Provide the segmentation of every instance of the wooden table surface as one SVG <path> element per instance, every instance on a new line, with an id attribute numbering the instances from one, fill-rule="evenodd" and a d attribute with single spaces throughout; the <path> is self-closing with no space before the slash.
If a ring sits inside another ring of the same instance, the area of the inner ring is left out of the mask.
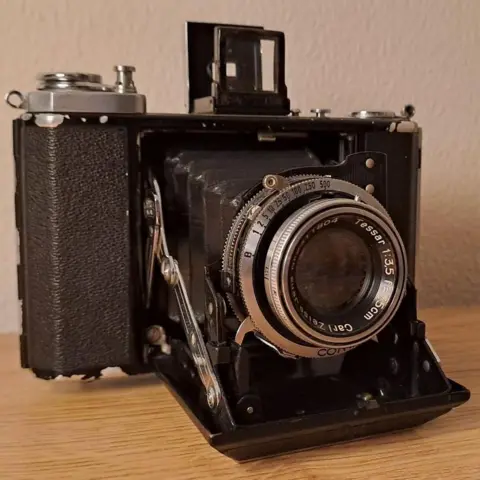
<path id="1" fill-rule="evenodd" d="M 16 336 L 0 336 L 0 480 L 33 479 L 157 479 L 162 480 L 191 479 L 310 479 L 333 480 L 380 479 L 451 480 L 480 479 L 480 308 L 465 309 L 426 310 L 419 317 L 427 322 L 427 332 L 448 375 L 472 390 L 472 398 L 467 404 L 432 422 L 414 430 L 241 464 L 223 456 L 210 447 L 166 389 L 155 377 L 119 377 L 88 383 L 74 381 L 50 382 L 37 379 L 28 371 L 20 370 Z"/>

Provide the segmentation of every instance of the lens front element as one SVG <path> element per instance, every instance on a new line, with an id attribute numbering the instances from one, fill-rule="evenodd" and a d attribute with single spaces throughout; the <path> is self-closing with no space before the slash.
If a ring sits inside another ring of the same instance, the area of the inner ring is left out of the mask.
<path id="1" fill-rule="evenodd" d="M 365 241 L 353 231 L 336 227 L 333 223 L 331 227 L 311 232 L 303 238 L 297 250 L 293 272 L 293 281 L 296 286 L 300 302 L 306 304 L 310 310 L 325 314 L 339 313 L 353 307 L 368 287 L 372 278 L 372 255 Z"/>

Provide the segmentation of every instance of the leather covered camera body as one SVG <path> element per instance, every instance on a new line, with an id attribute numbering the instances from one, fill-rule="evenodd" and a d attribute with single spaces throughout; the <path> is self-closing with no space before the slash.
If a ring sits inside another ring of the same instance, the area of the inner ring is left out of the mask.
<path id="1" fill-rule="evenodd" d="M 21 339 L 22 366 L 44 379 L 68 376 L 100 377 L 103 368 L 119 367 L 128 374 L 157 373 L 168 385 L 212 445 L 229 456 L 241 460 L 420 425 L 467 401 L 470 392 L 445 376 L 416 312 L 415 272 L 422 134 L 409 105 L 400 113 L 364 110 L 337 118 L 318 108 L 305 116 L 290 108 L 285 81 L 285 42 L 283 34 L 258 27 L 191 23 L 187 24 L 189 97 L 187 114 L 146 114 L 146 98 L 135 89 L 132 67 L 116 66 L 117 83 L 106 86 L 98 75 L 57 72 L 40 76 L 37 90 L 25 95 L 12 90 L 6 101 L 25 112 L 13 124 L 16 173 L 16 222 L 20 239 L 19 290 L 23 319 Z"/>

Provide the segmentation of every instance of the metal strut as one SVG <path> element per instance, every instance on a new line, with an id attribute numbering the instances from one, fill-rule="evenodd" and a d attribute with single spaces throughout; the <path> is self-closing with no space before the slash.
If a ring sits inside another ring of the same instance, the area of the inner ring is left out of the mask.
<path id="1" fill-rule="evenodd" d="M 149 231 L 146 254 L 147 280 L 147 292 L 146 303 L 148 308 L 150 304 L 152 292 L 153 273 L 155 264 L 155 258 L 159 262 L 162 275 L 169 286 L 173 289 L 179 308 L 183 326 L 192 354 L 193 360 L 205 390 L 208 404 L 212 410 L 218 409 L 228 413 L 229 410 L 222 392 L 221 386 L 207 351 L 203 336 L 196 320 L 178 264 L 177 260 L 170 255 L 166 239 L 160 188 L 156 179 L 150 174 L 151 192 L 147 195 L 144 205 L 144 214 L 148 224 Z M 233 418 L 230 422 L 233 426 Z"/>

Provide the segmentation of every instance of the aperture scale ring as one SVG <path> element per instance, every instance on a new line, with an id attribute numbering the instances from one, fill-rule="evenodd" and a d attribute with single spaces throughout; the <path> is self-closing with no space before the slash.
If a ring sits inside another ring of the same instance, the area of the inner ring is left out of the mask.
<path id="1" fill-rule="evenodd" d="M 238 281 L 236 271 L 236 266 L 240 247 L 239 243 L 242 239 L 242 235 L 248 224 L 250 219 L 254 218 L 254 214 L 261 206 L 264 202 L 278 194 L 278 191 L 271 189 L 263 188 L 251 198 L 247 202 L 235 217 L 228 233 L 223 252 L 222 261 L 222 270 L 228 279 L 229 285 L 226 285 L 226 294 L 227 300 L 238 319 L 242 322 L 245 318 L 241 311 L 243 303 L 241 298 L 237 294 L 231 293 L 237 291 Z M 294 175 L 290 177 L 285 177 L 286 182 L 290 184 L 304 180 L 314 178 L 324 178 L 320 176 L 302 174 L 304 175 Z"/>

